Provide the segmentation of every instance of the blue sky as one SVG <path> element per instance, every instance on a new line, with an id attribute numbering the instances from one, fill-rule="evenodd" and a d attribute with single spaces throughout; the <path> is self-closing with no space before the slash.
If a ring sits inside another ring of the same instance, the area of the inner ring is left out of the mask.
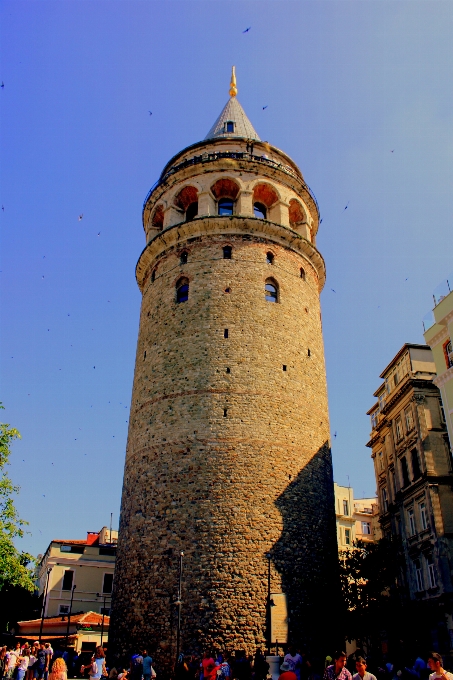
<path id="1" fill-rule="evenodd" d="M 356 495 L 373 494 L 375 483 L 367 443 L 370 427 L 367 415 L 382 370 L 405 342 L 423 342 L 421 317 L 432 307 L 432 289 L 453 270 L 452 253 L 452 51 L 453 6 L 452 2 L 235 0 L 39 1 L 3 0 L 0 6 L 1 36 L 0 89 L 1 135 L 1 371 L 3 418 L 21 431 L 23 439 L 15 445 L 10 473 L 21 489 L 17 504 L 31 531 L 19 546 L 36 554 L 44 551 L 51 538 L 79 538 L 118 518 L 140 302 L 133 270 L 145 241 L 140 220 L 143 199 L 172 154 L 203 138 L 227 100 L 231 64 L 236 64 L 240 101 L 261 137 L 285 151 L 297 162 L 320 204 L 322 223 L 317 244 L 326 261 L 328 280 L 321 298 L 327 369 L 335 478 L 340 485 L 352 482 Z"/>

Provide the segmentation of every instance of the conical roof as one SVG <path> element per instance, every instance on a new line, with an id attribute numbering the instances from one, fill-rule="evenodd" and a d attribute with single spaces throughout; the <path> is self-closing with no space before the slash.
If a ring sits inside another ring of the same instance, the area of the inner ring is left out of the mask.
<path id="1" fill-rule="evenodd" d="M 260 138 L 249 120 L 236 96 L 231 96 L 229 100 L 205 138 L 207 140 L 218 138 L 243 138 L 260 141 Z M 227 122 L 234 122 L 233 130 L 228 131 Z"/>

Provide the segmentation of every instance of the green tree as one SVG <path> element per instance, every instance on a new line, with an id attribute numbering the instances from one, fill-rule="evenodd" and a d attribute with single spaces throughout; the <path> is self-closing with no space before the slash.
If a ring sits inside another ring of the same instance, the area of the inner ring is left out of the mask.
<path id="1" fill-rule="evenodd" d="M 9 463 L 11 452 L 10 448 L 11 442 L 20 437 L 20 433 L 15 428 L 11 428 L 9 424 L 0 424 L 0 554 L 0 592 L 6 588 L 20 587 L 30 592 L 34 591 L 33 573 L 28 566 L 34 564 L 34 558 L 30 554 L 18 551 L 14 544 L 14 539 L 22 537 L 24 533 L 24 528 L 28 523 L 20 518 L 14 504 L 13 496 L 19 492 L 19 487 L 15 486 L 7 474 L 5 468 Z M 4 408 L 0 403 L 0 408 Z"/>

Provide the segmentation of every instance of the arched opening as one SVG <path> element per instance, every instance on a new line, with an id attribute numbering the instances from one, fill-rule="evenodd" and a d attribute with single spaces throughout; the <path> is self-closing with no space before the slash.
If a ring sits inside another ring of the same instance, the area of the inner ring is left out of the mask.
<path id="1" fill-rule="evenodd" d="M 184 187 L 177 195 L 174 202 L 184 213 L 186 222 L 192 221 L 198 215 L 198 190 L 193 186 L 188 185 Z"/>
<path id="2" fill-rule="evenodd" d="M 151 282 L 154 282 L 156 277 L 157 268 L 154 268 L 151 274 Z"/>
<path id="3" fill-rule="evenodd" d="M 274 254 L 271 252 L 267 252 L 266 257 L 266 261 L 267 263 L 272 265 L 274 262 Z"/>
<path id="4" fill-rule="evenodd" d="M 289 219 L 291 228 L 296 228 L 300 224 L 306 222 L 306 216 L 302 206 L 300 202 L 295 199 L 291 199 L 289 203 Z"/>
<path id="5" fill-rule="evenodd" d="M 277 282 L 273 279 L 267 279 L 265 283 L 265 300 L 269 302 L 278 302 L 278 286 Z"/>
<path id="6" fill-rule="evenodd" d="M 152 228 L 159 230 L 159 231 L 163 229 L 164 217 L 163 205 L 158 205 L 155 209 L 152 218 L 151 222 Z"/>
<path id="7" fill-rule="evenodd" d="M 301 267 L 300 270 L 300 278 L 303 280 L 307 279 L 306 278 L 306 274 L 304 268 Z"/>
<path id="8" fill-rule="evenodd" d="M 253 201 L 255 216 L 263 218 L 261 215 L 257 215 L 255 211 L 256 210 L 255 206 L 260 206 L 260 211 L 264 213 L 264 218 L 265 220 L 268 211 L 279 199 L 277 192 L 270 184 L 264 183 L 257 183 L 253 189 Z"/>
<path id="9" fill-rule="evenodd" d="M 188 258 L 188 253 L 187 251 L 183 251 L 180 255 L 180 264 L 187 264 Z"/>
<path id="10" fill-rule="evenodd" d="M 227 178 L 217 180 L 211 188 L 213 194 L 217 201 L 218 211 L 218 215 L 234 215 L 234 204 L 239 192 L 239 187 L 236 182 L 228 178 Z"/>
<path id="11" fill-rule="evenodd" d="M 230 246 L 224 246 L 223 249 L 223 259 L 231 259 L 232 255 L 232 247 Z"/>
<path id="12" fill-rule="evenodd" d="M 267 209 L 265 205 L 259 202 L 255 202 L 253 207 L 254 209 L 254 216 L 261 219 L 266 219 L 267 215 Z"/>
<path id="13" fill-rule="evenodd" d="M 189 281 L 186 277 L 182 277 L 177 281 L 176 286 L 176 302 L 181 303 L 187 301 L 189 296 Z"/>

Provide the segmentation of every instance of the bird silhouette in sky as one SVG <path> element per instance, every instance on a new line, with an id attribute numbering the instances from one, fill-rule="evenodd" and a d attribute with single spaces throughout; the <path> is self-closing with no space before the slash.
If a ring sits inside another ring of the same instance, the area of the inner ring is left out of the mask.
<path id="1" fill-rule="evenodd" d="M 152 116 L 152 112 L 150 111 L 149 110 L 149 115 Z"/>
<path id="2" fill-rule="evenodd" d="M 2 206 L 2 211 L 6 210 L 5 209 L 3 205 Z"/>
<path id="3" fill-rule="evenodd" d="M 97 236 L 100 236 L 101 232 L 98 232 Z"/>
<path id="4" fill-rule="evenodd" d="M 335 293 L 337 292 L 333 289 L 330 290 Z"/>
<path id="5" fill-rule="evenodd" d="M 335 439 L 337 437 L 337 433 L 335 430 L 334 437 Z"/>
<path id="6" fill-rule="evenodd" d="M 268 108 L 268 105 L 264 106 L 261 108 L 264 110 Z"/>
<path id="7" fill-rule="evenodd" d="M 81 221 L 83 218 L 83 213 L 79 215 L 78 220 L 79 221 Z"/>
<path id="8" fill-rule="evenodd" d="M 394 153 L 394 149 L 389 152 Z"/>
<path id="9" fill-rule="evenodd" d="M 344 211 L 348 208 L 349 202 L 348 202 L 344 209 Z"/>
<path id="10" fill-rule="evenodd" d="M 250 31 L 251 29 L 251 27 L 246 28 L 243 32 L 244 33 L 246 33 Z"/>
<path id="11" fill-rule="evenodd" d="M 4 88 L 4 83 L 2 80 L 1 87 L 2 88 Z"/>

